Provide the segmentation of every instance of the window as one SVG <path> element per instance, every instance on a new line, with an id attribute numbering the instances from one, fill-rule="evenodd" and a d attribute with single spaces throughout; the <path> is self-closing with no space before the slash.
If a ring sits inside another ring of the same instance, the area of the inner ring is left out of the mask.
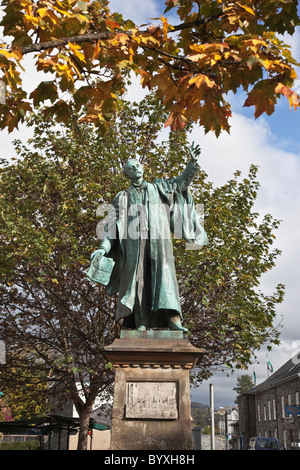
<path id="1" fill-rule="evenodd" d="M 295 395 L 295 400 L 296 406 L 299 406 L 300 402 L 299 401 L 299 392 L 296 392 Z"/>
<path id="2" fill-rule="evenodd" d="M 281 404 L 282 414 L 282 418 L 285 418 L 285 403 L 284 396 L 282 396 L 281 399 Z"/>
<path id="3" fill-rule="evenodd" d="M 266 407 L 266 403 L 264 403 L 263 406 L 263 411 L 264 421 L 268 420 L 267 419 Z"/>
<path id="4" fill-rule="evenodd" d="M 287 431 L 285 430 L 283 430 L 283 443 L 286 450 L 287 448 Z"/>
<path id="5" fill-rule="evenodd" d="M 272 418 L 271 413 L 271 402 L 269 399 L 268 404 L 268 418 L 270 422 Z"/>
<path id="6" fill-rule="evenodd" d="M 260 404 L 258 404 L 257 407 L 257 415 L 258 421 L 259 423 L 261 419 L 260 414 Z"/>
<path id="7" fill-rule="evenodd" d="M 276 420 L 276 401 L 277 400 L 273 399 L 273 419 Z"/>
<path id="8" fill-rule="evenodd" d="M 288 406 L 291 406 L 292 405 L 292 401 L 291 394 L 289 394 L 288 397 Z"/>

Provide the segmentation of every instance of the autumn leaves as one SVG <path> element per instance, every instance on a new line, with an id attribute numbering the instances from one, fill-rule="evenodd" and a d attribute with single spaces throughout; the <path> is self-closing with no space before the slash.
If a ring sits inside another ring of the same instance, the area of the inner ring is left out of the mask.
<path id="1" fill-rule="evenodd" d="M 51 115 L 64 122 L 76 119 L 79 113 L 83 120 L 94 123 L 104 130 L 108 128 L 112 114 L 121 107 L 128 71 L 134 72 L 140 78 L 142 86 L 155 91 L 170 114 L 165 124 L 173 130 L 183 129 L 188 122 L 199 123 L 207 132 L 212 131 L 218 136 L 223 130 L 229 131 L 231 111 L 228 94 L 243 89 L 248 95 L 244 106 L 254 106 L 256 119 L 263 113 L 272 114 L 279 95 L 286 95 L 292 108 L 299 108 L 299 97 L 291 88 L 296 77 L 294 68 L 297 64 L 291 54 L 289 47 L 277 38 L 277 34 L 285 32 L 292 33 L 299 20 L 294 0 L 268 0 L 262 1 L 242 0 L 235 2 L 216 0 L 195 1 L 167 0 L 165 12 L 155 22 L 137 27 L 132 21 L 124 19 L 121 14 L 110 12 L 108 0 L 40 0 L 36 2 L 29 0 L 7 0 L 2 24 L 7 41 L 0 46 L 0 78 L 6 86 L 6 102 L 0 106 L 0 127 L 12 131 L 29 111 L 42 104 L 46 107 L 45 116 Z M 21 82 L 22 58 L 30 53 L 36 57 L 36 70 L 52 74 L 52 80 L 41 81 L 29 97 Z M 166 16 L 170 10 L 178 19 L 178 24 L 172 25 Z"/>

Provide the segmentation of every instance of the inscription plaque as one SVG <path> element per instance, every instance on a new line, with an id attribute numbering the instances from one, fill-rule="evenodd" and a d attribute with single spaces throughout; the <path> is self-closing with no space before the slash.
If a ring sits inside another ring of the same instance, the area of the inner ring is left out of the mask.
<path id="1" fill-rule="evenodd" d="M 126 401 L 125 414 L 126 418 L 147 419 L 178 419 L 177 390 L 178 382 L 126 382 Z"/>

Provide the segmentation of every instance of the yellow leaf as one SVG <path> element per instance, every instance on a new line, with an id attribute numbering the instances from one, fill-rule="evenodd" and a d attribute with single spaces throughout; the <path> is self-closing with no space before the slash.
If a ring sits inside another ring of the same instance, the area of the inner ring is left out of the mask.
<path id="1" fill-rule="evenodd" d="M 167 35 L 169 28 L 168 22 L 166 18 L 162 16 L 161 15 L 161 19 L 163 24 L 163 36 L 165 41 L 167 39 Z"/>
<path id="2" fill-rule="evenodd" d="M 10 52 L 4 49 L 0 49 L 0 54 L 4 55 L 7 58 L 17 58 L 17 56 L 14 52 Z"/>
<path id="3" fill-rule="evenodd" d="M 202 74 L 197 74 L 197 75 L 190 79 L 188 83 L 190 85 L 194 84 L 199 88 L 204 84 L 209 87 L 212 88 L 216 85 L 214 80 L 209 79 L 206 75 Z"/>
<path id="4" fill-rule="evenodd" d="M 37 12 L 41 18 L 42 18 L 48 14 L 48 9 L 46 8 L 41 8 L 37 10 Z"/>
<path id="5" fill-rule="evenodd" d="M 133 60 L 134 52 L 131 46 L 129 49 L 130 58 L 129 56 L 129 61 L 132 62 Z"/>
<path id="6" fill-rule="evenodd" d="M 39 25 L 39 18 L 33 16 L 27 15 L 24 16 L 27 23 L 31 23 L 32 25 L 37 26 Z"/>
<path id="7" fill-rule="evenodd" d="M 80 48 L 81 49 L 79 45 L 73 44 L 69 42 L 68 41 L 68 45 L 71 50 L 77 58 L 85 63 L 86 62 L 85 57 L 85 55 L 81 52 Z"/>
<path id="8" fill-rule="evenodd" d="M 52 6 L 52 8 L 61 14 L 66 16 L 68 17 L 72 16 L 68 11 L 58 8 L 54 6 Z M 63 9 L 63 5 L 61 5 L 62 7 Z M 83 15 L 79 15 L 77 16 L 81 16 Z M 58 3 L 59 5 L 59 2 L 55 2 Z"/>
<path id="9" fill-rule="evenodd" d="M 251 8 L 241 4 L 238 2 L 237 4 L 242 8 L 252 15 L 255 16 L 255 12 Z"/>

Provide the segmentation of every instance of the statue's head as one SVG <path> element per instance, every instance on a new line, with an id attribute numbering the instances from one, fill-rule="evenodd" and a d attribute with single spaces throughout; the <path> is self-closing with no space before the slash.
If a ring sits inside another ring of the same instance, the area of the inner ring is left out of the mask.
<path id="1" fill-rule="evenodd" d="M 129 159 L 125 164 L 123 169 L 125 176 L 129 178 L 131 181 L 135 181 L 141 179 L 144 173 L 144 168 L 142 164 L 138 160 L 134 159 Z"/>

